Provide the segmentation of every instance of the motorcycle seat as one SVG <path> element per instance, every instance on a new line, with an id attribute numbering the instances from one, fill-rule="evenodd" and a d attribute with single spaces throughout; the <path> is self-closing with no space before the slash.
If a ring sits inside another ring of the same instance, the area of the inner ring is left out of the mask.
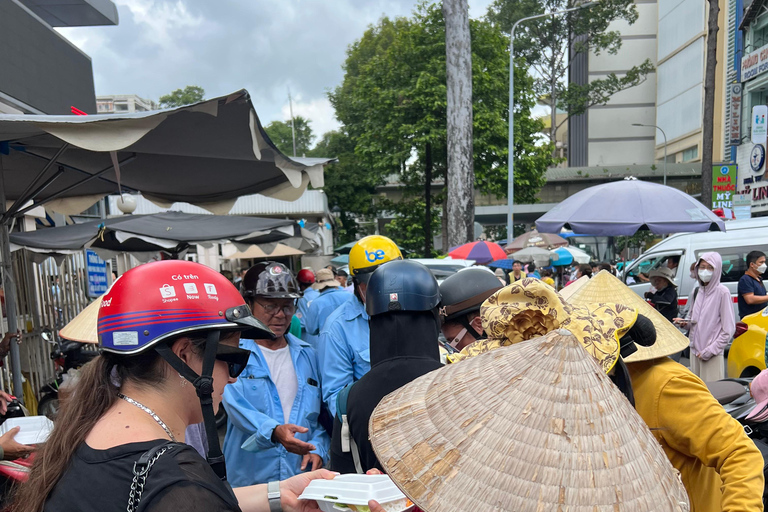
<path id="1" fill-rule="evenodd" d="M 722 405 L 728 404 L 749 393 L 748 388 L 744 385 L 738 382 L 730 380 L 719 380 L 721 381 L 707 382 L 706 385 L 714 397 Z"/>

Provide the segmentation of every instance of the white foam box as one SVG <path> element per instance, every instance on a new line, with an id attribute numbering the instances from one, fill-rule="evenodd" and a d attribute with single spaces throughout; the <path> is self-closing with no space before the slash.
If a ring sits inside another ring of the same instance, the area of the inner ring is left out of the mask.
<path id="1" fill-rule="evenodd" d="M 3 435 L 13 428 L 19 426 L 20 430 L 15 437 L 16 442 L 23 444 L 39 444 L 45 442 L 53 429 L 54 423 L 45 416 L 28 416 L 26 417 L 20 417 L 8 418 L 0 426 L 0 435 Z"/>
<path id="2" fill-rule="evenodd" d="M 322 512 L 350 512 L 354 510 L 367 512 L 367 505 L 369 500 L 375 500 L 388 512 L 404 512 L 413 508 L 413 504 L 397 487 L 388 475 L 375 475 L 347 474 L 338 476 L 331 480 L 318 479 L 311 481 L 299 498 L 303 500 L 316 500 Z"/>

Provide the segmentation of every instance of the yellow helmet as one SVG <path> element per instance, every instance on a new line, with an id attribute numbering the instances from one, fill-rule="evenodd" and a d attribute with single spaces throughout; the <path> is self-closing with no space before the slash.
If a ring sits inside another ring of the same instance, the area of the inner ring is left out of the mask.
<path id="1" fill-rule="evenodd" d="M 351 249 L 349 255 L 349 264 L 350 274 L 358 281 L 366 282 L 370 274 L 380 265 L 389 261 L 403 259 L 401 252 L 397 245 L 390 239 L 384 236 L 378 235 L 370 235 L 359 240 Z"/>

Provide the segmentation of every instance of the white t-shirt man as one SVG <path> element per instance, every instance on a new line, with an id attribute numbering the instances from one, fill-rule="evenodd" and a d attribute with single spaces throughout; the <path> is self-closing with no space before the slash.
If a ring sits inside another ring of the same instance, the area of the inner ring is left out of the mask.
<path id="1" fill-rule="evenodd" d="M 294 401 L 298 391 L 298 382 L 295 370 L 291 356 L 289 346 L 274 350 L 258 345 L 266 362 L 270 372 L 271 377 L 276 386 L 278 394 L 283 411 L 284 419 L 284 423 L 290 423 L 290 415 Z"/>

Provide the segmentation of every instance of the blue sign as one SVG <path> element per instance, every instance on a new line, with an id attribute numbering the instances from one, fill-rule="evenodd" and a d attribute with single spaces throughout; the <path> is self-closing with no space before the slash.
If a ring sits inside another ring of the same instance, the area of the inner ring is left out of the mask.
<path id="1" fill-rule="evenodd" d="M 86 250 L 86 260 L 88 280 L 88 293 L 89 297 L 98 297 L 106 292 L 108 287 L 106 265 L 105 261 L 100 258 L 97 253 L 91 250 Z"/>

